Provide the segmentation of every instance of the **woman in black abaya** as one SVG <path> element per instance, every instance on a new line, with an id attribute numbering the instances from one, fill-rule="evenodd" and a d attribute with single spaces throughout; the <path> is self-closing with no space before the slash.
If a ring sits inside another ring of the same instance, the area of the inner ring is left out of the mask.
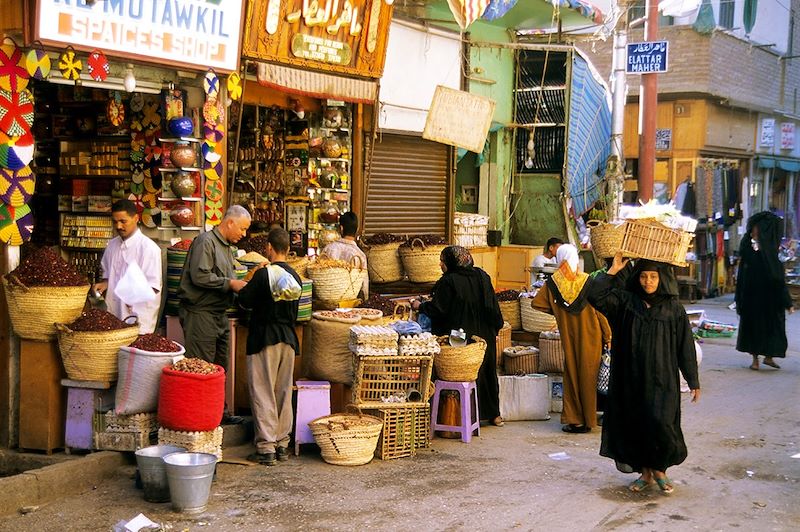
<path id="1" fill-rule="evenodd" d="M 735 299 L 740 321 L 736 347 L 738 351 L 749 353 L 752 357 L 751 370 L 759 370 L 759 355 L 764 357 L 763 364 L 777 369 L 781 368 L 772 357 L 785 358 L 787 347 L 787 340 L 785 328 L 785 311 L 793 312 L 792 301 L 785 283 L 784 270 L 778 258 L 778 248 L 781 236 L 781 219 L 771 212 L 765 211 L 751 216 L 747 224 L 747 233 L 740 243 L 740 263 L 738 273 Z"/>
<path id="2" fill-rule="evenodd" d="M 675 487 L 666 475 L 667 468 L 682 463 L 688 455 L 681 428 L 680 388 L 678 370 L 682 372 L 689 385 L 693 403 L 700 398 L 700 389 L 695 349 L 690 325 L 684 309 L 677 301 L 677 285 L 671 265 L 647 260 L 637 260 L 632 272 L 623 270 L 628 262 L 618 252 L 607 274 L 599 274 L 589 287 L 588 301 L 609 320 L 613 337 L 609 388 L 604 416 L 600 455 L 615 459 L 618 470 L 626 473 L 639 472 L 641 476 L 631 484 L 629 490 L 639 492 L 655 484 L 665 493 L 671 493 Z"/>
<path id="3" fill-rule="evenodd" d="M 439 262 L 444 274 L 434 287 L 431 300 L 426 302 L 412 301 L 412 307 L 428 315 L 431 319 L 433 335 L 449 335 L 451 330 L 463 329 L 467 337 L 477 336 L 485 340 L 487 345 L 483 361 L 476 382 L 480 417 L 497 426 L 504 425 L 499 410 L 499 388 L 496 367 L 496 337 L 503 324 L 503 318 L 489 276 L 482 269 L 475 267 L 471 255 L 467 249 L 460 246 L 449 246 L 442 251 Z"/>

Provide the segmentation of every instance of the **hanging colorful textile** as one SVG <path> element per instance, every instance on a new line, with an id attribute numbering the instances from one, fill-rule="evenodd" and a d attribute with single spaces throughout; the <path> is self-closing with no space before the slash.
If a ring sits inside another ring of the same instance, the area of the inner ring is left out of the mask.
<path id="1" fill-rule="evenodd" d="M 241 83 L 241 78 L 238 73 L 234 72 L 228 76 L 227 81 L 227 89 L 229 98 L 234 101 L 237 101 L 241 98 L 243 90 Z"/>
<path id="2" fill-rule="evenodd" d="M 489 0 L 447 0 L 450 9 L 459 27 L 464 30 L 482 15 L 489 5 Z"/>
<path id="3" fill-rule="evenodd" d="M 0 205 L 0 241 L 12 246 L 18 246 L 30 240 L 34 225 L 34 220 L 29 205 L 23 205 L 19 207 L 14 207 L 4 204 Z"/>
<path id="4" fill-rule="evenodd" d="M 511 9 L 516 5 L 518 0 L 490 0 L 489 4 L 481 18 L 491 21 L 496 20 L 502 17 Z"/>
<path id="5" fill-rule="evenodd" d="M 59 58 L 59 64 L 58 62 L 59 69 L 65 79 L 74 81 L 79 79 L 83 66 L 82 61 L 78 58 L 74 49 L 70 46 L 62 52 Z"/>
<path id="6" fill-rule="evenodd" d="M 6 204 L 13 207 L 20 207 L 28 202 L 32 196 L 35 188 L 35 176 L 29 167 L 26 166 L 18 170 L 13 170 L 4 168 L 0 168 L 0 199 Z"/>
<path id="7" fill-rule="evenodd" d="M 27 87 L 30 75 L 25 67 L 22 52 L 13 39 L 6 37 L 0 45 L 0 88 L 9 91 L 19 91 L 23 90 Z"/>
<path id="8" fill-rule="evenodd" d="M 11 136 L 22 136 L 28 134 L 33 123 L 34 117 L 34 113 L 33 96 L 27 89 L 20 92 L 12 92 L 4 90 L 0 90 L 0 130 Z"/>
<path id="9" fill-rule="evenodd" d="M 93 50 L 90 54 L 87 60 L 88 70 L 90 76 L 96 81 L 101 82 L 106 80 L 109 72 L 109 64 L 107 58 L 101 50 Z"/>
<path id="10" fill-rule="evenodd" d="M 28 51 L 25 57 L 25 66 L 27 71 L 32 78 L 39 80 L 46 80 L 50 73 L 51 69 L 51 61 L 49 55 L 40 44 Z"/>

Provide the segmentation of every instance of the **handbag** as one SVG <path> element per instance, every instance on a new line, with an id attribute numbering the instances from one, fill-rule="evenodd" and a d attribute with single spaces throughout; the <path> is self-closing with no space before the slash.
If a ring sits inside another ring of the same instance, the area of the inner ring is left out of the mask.
<path id="1" fill-rule="evenodd" d="M 608 389 L 610 376 L 610 366 L 611 360 L 610 351 L 608 347 L 604 345 L 598 372 L 597 385 L 597 391 L 601 394 L 605 395 L 608 393 Z"/>

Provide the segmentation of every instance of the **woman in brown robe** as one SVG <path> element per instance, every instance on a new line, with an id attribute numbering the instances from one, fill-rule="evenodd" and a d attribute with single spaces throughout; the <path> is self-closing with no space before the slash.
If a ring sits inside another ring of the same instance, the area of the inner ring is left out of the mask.
<path id="1" fill-rule="evenodd" d="M 561 417 L 562 431 L 570 433 L 586 433 L 597 425 L 596 415 L 597 405 L 597 378 L 603 346 L 611 341 L 611 332 L 607 320 L 590 305 L 586 297 L 589 275 L 578 271 L 578 252 L 574 246 L 566 244 L 559 247 L 556 257 L 559 268 L 540 290 L 530 304 L 534 309 L 554 315 L 558 326 L 565 355 L 565 369 L 563 377 L 563 409 Z"/>

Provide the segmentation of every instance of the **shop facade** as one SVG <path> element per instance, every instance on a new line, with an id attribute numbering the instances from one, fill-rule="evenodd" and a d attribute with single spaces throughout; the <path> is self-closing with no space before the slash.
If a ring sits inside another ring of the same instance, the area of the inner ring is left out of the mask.
<path id="1" fill-rule="evenodd" d="M 784 218 L 784 236 L 796 240 L 800 234 L 800 216 L 798 212 L 800 201 L 798 194 L 798 174 L 800 174 L 800 148 L 795 138 L 795 131 L 799 121 L 790 117 L 772 114 L 760 114 L 758 118 L 756 142 L 756 152 L 752 178 L 749 184 L 750 199 L 749 208 L 751 214 L 768 209 Z"/>

